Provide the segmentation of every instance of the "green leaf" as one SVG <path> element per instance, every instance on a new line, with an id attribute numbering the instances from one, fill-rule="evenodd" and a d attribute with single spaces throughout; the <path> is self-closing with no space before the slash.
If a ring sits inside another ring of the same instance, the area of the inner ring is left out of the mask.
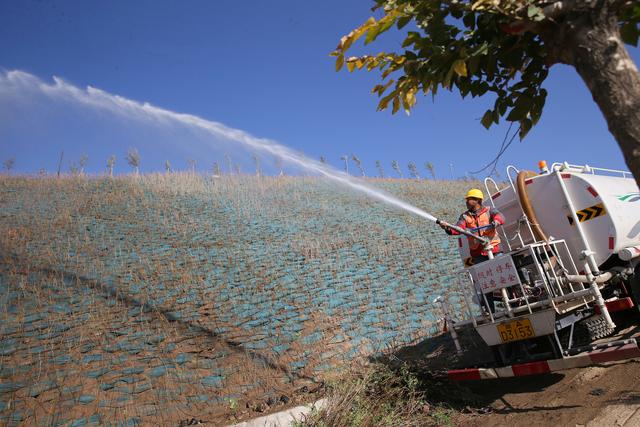
<path id="1" fill-rule="evenodd" d="M 508 107 L 507 102 L 498 102 L 495 110 L 494 111 L 494 122 L 498 124 L 499 118 L 499 117 L 504 115 L 505 114 Z M 497 101 L 502 101 L 502 98 L 498 98 Z"/>
<path id="2" fill-rule="evenodd" d="M 386 15 L 378 21 L 367 31 L 364 44 L 366 45 L 370 43 L 376 39 L 380 34 L 386 31 L 396 22 L 397 16 L 397 11 L 391 11 Z"/>
<path id="3" fill-rule="evenodd" d="M 391 79 L 386 83 L 384 85 L 380 84 L 377 85 L 373 88 L 372 93 L 376 93 L 380 96 L 388 89 L 390 85 L 394 83 L 394 79 Z"/>
<path id="4" fill-rule="evenodd" d="M 448 71 L 441 82 L 442 87 L 448 89 L 451 87 L 451 80 L 453 76 L 453 74 L 454 70 L 453 65 Z"/>
<path id="5" fill-rule="evenodd" d="M 478 56 L 473 56 L 469 58 L 468 63 L 468 70 L 470 75 L 476 75 L 477 70 L 478 72 L 478 67 L 480 63 L 480 57 Z"/>
<path id="6" fill-rule="evenodd" d="M 402 47 L 405 48 L 410 45 L 415 43 L 421 38 L 419 33 L 413 31 L 409 31 L 405 39 L 402 44 Z"/>
<path id="7" fill-rule="evenodd" d="M 543 109 L 546 99 L 546 90 L 542 89 L 536 97 L 534 97 L 530 113 L 530 118 L 533 125 L 537 124 L 542 114 Z"/>
<path id="8" fill-rule="evenodd" d="M 463 13 L 464 13 L 461 9 L 455 8 L 453 9 L 451 9 L 451 14 L 454 18 L 459 19 L 463 17 Z"/>
<path id="9" fill-rule="evenodd" d="M 484 95 L 489 89 L 489 85 L 485 82 L 481 82 L 479 85 L 478 94 L 480 96 Z"/>
<path id="10" fill-rule="evenodd" d="M 391 99 L 395 97 L 397 93 L 397 89 L 396 89 L 380 100 L 379 104 L 378 105 L 378 111 L 382 111 L 386 109 L 388 107 L 388 103 L 392 100 Z"/>
<path id="11" fill-rule="evenodd" d="M 520 95 L 517 99 L 515 105 L 511 110 L 509 114 L 506 119 L 509 121 L 520 121 L 525 119 L 531 107 L 532 102 L 531 98 L 525 95 Z"/>
<path id="12" fill-rule="evenodd" d="M 372 27 L 367 31 L 364 44 L 366 45 L 374 41 L 380 33 L 381 26 L 377 25 Z"/>
<path id="13" fill-rule="evenodd" d="M 638 47 L 638 40 L 640 36 L 640 31 L 638 28 L 637 23 L 631 22 L 627 22 L 621 27 L 620 32 L 621 37 L 624 43 Z"/>
<path id="14" fill-rule="evenodd" d="M 468 93 L 472 90 L 472 85 L 470 84 L 468 79 L 458 79 L 455 83 L 458 88 L 463 99 L 465 98 Z"/>
<path id="15" fill-rule="evenodd" d="M 412 17 L 410 16 L 403 16 L 399 18 L 396 25 L 397 25 L 397 29 L 401 29 L 405 26 L 411 21 Z"/>
<path id="16" fill-rule="evenodd" d="M 340 71 L 344 64 L 344 56 L 343 54 L 339 54 L 336 60 L 336 64 L 335 67 L 336 71 Z"/>
<path id="17" fill-rule="evenodd" d="M 416 99 L 415 95 L 417 91 L 417 88 L 413 87 L 412 87 L 405 93 L 402 102 L 403 100 L 403 106 L 407 115 L 411 114 L 410 113 L 411 108 L 415 105 L 416 101 Z"/>
<path id="18" fill-rule="evenodd" d="M 488 82 L 489 81 L 493 81 L 496 70 L 497 62 L 494 56 L 492 55 L 487 55 L 485 58 L 485 69 Z"/>
<path id="19" fill-rule="evenodd" d="M 484 42 L 474 50 L 471 55 L 473 56 L 477 56 L 486 55 L 488 51 L 489 46 L 487 42 Z"/>
<path id="20" fill-rule="evenodd" d="M 484 114 L 481 120 L 481 124 L 487 129 L 489 129 L 492 124 L 493 120 L 493 114 L 492 110 L 487 110 Z"/>
<path id="21" fill-rule="evenodd" d="M 392 114 L 394 114 L 399 110 L 400 104 L 400 98 L 397 96 L 396 95 L 394 99 L 393 97 L 392 110 Z"/>
<path id="22" fill-rule="evenodd" d="M 465 77 L 467 76 L 467 69 L 466 64 L 464 60 L 457 60 L 453 63 L 452 67 L 456 74 L 460 76 Z"/>
<path id="23" fill-rule="evenodd" d="M 475 14 L 471 12 L 465 15 L 463 19 L 463 24 L 472 31 L 475 27 Z"/>
<path id="24" fill-rule="evenodd" d="M 545 17 L 544 13 L 542 9 L 534 5 L 530 5 L 527 10 L 527 17 L 535 21 L 540 21 L 545 19 Z"/>
<path id="25" fill-rule="evenodd" d="M 524 119 L 520 121 L 519 136 L 520 140 L 523 140 L 533 126 L 532 121 L 528 119 Z"/>

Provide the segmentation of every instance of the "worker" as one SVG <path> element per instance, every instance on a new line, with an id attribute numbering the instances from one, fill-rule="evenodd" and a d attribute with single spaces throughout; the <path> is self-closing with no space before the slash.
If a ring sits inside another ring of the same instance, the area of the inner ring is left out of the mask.
<path id="1" fill-rule="evenodd" d="M 465 229 L 490 240 L 491 249 L 494 255 L 501 253 L 500 240 L 495 228 L 506 223 L 503 216 L 497 209 L 482 205 L 484 196 L 481 190 L 472 187 L 466 194 L 465 199 L 467 210 L 461 214 L 455 225 L 460 228 Z M 489 259 L 487 250 L 481 242 L 473 238 L 468 236 L 471 262 L 474 265 Z M 459 235 L 460 233 L 450 227 L 445 223 L 440 223 L 440 226 L 450 235 Z M 494 312 L 494 299 L 491 294 L 487 294 L 487 299 L 491 312 Z"/>

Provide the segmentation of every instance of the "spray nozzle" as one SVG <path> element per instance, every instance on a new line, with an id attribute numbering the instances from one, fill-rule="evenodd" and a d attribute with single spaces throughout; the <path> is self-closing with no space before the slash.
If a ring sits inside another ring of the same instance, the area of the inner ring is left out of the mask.
<path id="1" fill-rule="evenodd" d="M 436 219 L 436 224 L 444 226 L 456 231 L 457 233 L 462 234 L 475 239 L 482 243 L 485 246 L 489 245 L 490 241 L 487 239 L 471 232 L 470 231 L 454 225 L 448 224 L 447 222 Z"/>

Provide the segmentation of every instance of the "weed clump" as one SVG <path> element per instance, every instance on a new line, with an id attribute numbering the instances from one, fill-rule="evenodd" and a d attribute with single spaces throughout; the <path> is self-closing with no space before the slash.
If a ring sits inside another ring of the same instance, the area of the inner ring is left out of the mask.
<path id="1" fill-rule="evenodd" d="M 451 425 L 453 416 L 457 413 L 458 409 L 448 403 L 443 391 L 450 386 L 437 379 L 416 374 L 405 364 L 395 369 L 383 363 L 376 363 L 364 367 L 353 367 L 338 379 L 327 383 L 326 403 L 319 409 L 315 409 L 303 419 L 297 423 L 297 427 L 331 427 L 406 426 Z"/>

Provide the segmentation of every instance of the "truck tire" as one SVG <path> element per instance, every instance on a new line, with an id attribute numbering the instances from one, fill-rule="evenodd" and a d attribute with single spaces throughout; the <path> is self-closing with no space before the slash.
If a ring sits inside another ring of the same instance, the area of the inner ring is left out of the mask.
<path id="1" fill-rule="evenodd" d="M 580 321 L 575 324 L 572 340 L 572 348 L 574 348 L 588 345 L 597 340 L 613 334 L 614 330 L 608 326 L 604 317 L 600 315 L 596 315 Z M 564 350 L 568 345 L 570 329 L 568 328 L 558 335 Z"/>
<path id="2" fill-rule="evenodd" d="M 596 316 L 593 316 L 587 319 L 583 322 L 589 334 L 589 338 L 593 341 L 610 335 L 614 333 L 614 328 L 610 328 L 607 323 L 604 317 L 600 315 Z"/>
<path id="3" fill-rule="evenodd" d="M 546 360 L 561 357 L 561 352 L 557 351 L 557 345 L 552 335 L 541 336 L 527 340 L 523 340 L 492 346 L 492 348 L 495 363 L 499 367 L 511 365 L 519 363 L 524 363 L 533 362 L 539 360 Z"/>

